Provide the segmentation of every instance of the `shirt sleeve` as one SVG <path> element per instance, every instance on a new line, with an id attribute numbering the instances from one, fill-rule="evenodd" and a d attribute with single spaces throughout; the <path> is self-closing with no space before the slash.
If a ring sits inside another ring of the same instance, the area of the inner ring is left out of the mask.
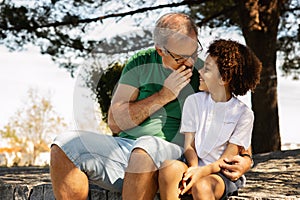
<path id="1" fill-rule="evenodd" d="M 139 77 L 140 77 L 139 73 L 138 60 L 138 56 L 134 56 L 133 58 L 129 60 L 127 64 L 125 66 L 123 70 L 120 78 L 119 83 L 124 84 L 130 85 L 134 87 L 139 88 Z"/>
<path id="2" fill-rule="evenodd" d="M 237 125 L 229 141 L 229 142 L 243 147 L 246 149 L 247 149 L 250 147 L 251 143 L 252 133 L 253 129 L 254 117 L 253 111 L 249 109 L 245 109 L 245 110 L 241 115 L 237 123 Z"/>
<path id="3" fill-rule="evenodd" d="M 197 107 L 196 104 L 195 95 L 190 95 L 192 96 L 188 96 L 184 104 L 182 114 L 181 124 L 180 133 L 191 132 L 196 132 L 196 127 L 197 119 L 195 111 Z"/>

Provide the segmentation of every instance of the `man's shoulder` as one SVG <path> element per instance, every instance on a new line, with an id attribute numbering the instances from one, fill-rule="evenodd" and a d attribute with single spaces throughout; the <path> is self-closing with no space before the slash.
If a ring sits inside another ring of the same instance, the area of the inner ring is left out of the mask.
<path id="1" fill-rule="evenodd" d="M 154 48 L 147 48 L 149 49 L 144 49 L 139 51 L 132 56 L 129 60 L 128 62 L 130 62 L 134 60 L 146 61 L 147 60 L 155 60 L 157 58 L 158 54 Z"/>
<path id="2" fill-rule="evenodd" d="M 126 64 L 125 68 L 125 72 L 126 71 L 130 70 L 139 66 L 144 66 L 145 64 L 156 63 L 161 63 L 161 59 L 159 55 L 155 49 L 154 48 L 151 48 L 147 49 L 141 50 L 136 53 L 130 58 Z"/>
<path id="3" fill-rule="evenodd" d="M 147 49 L 143 49 L 137 52 L 136 54 L 142 56 L 151 56 L 156 53 L 157 53 L 155 49 L 153 48 L 149 48 Z"/>

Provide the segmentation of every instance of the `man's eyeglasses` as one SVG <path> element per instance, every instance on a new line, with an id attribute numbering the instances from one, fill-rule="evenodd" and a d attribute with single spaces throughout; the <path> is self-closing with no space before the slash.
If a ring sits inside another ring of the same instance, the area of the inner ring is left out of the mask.
<path id="1" fill-rule="evenodd" d="M 191 55 L 180 55 L 174 56 L 173 53 L 170 52 L 167 48 L 163 47 L 170 56 L 174 59 L 177 64 L 182 64 L 188 60 L 189 58 L 193 58 L 191 59 L 196 60 L 197 56 L 200 54 L 203 49 L 203 48 L 199 40 L 197 39 L 198 46 L 195 52 Z"/>

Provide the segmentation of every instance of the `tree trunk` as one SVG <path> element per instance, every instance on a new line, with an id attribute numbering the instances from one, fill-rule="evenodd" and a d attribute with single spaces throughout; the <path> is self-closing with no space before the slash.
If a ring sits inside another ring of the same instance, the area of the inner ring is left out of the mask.
<path id="1" fill-rule="evenodd" d="M 260 153 L 281 150 L 281 142 L 279 130 L 278 102 L 277 99 L 277 84 L 276 61 L 276 45 L 278 28 L 280 16 L 280 0 L 236 0 L 236 2 L 239 6 L 241 28 L 247 44 L 255 53 L 261 61 L 263 66 L 261 77 L 261 82 L 256 89 L 251 98 L 252 102 L 252 108 L 255 114 L 254 128 L 252 138 L 253 153 Z"/>

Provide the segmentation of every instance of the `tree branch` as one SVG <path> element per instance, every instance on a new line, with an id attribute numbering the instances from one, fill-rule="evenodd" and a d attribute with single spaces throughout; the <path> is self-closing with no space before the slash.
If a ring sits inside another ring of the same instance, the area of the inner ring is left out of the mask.
<path id="1" fill-rule="evenodd" d="M 202 26 L 211 20 L 216 18 L 224 14 L 224 15 L 229 12 L 233 10 L 233 9 L 237 9 L 237 7 L 239 6 L 235 5 L 224 9 L 221 11 L 211 15 L 211 16 L 205 18 L 196 24 L 200 27 Z"/>
<path id="2" fill-rule="evenodd" d="M 142 13 L 146 11 L 156 10 L 158 9 L 176 7 L 184 5 L 193 5 L 205 2 L 205 0 L 184 0 L 184 1 L 177 3 L 165 4 L 152 7 L 146 7 L 131 11 L 121 13 L 113 14 L 106 15 L 94 18 L 84 19 L 74 19 L 70 21 L 56 22 L 43 25 L 38 25 L 28 26 L 22 25 L 24 26 L 18 26 L 7 28 L 5 29 L 8 30 L 14 30 L 18 31 L 23 30 L 27 30 L 31 31 L 40 28 L 56 27 L 70 25 L 74 25 L 74 26 L 79 24 L 88 23 L 99 21 L 110 18 L 124 17 L 129 15 L 133 15 L 138 13 Z"/>
<path id="3" fill-rule="evenodd" d="M 295 8 L 290 8 L 282 10 L 285 12 L 290 12 L 299 11 L 300 9 L 300 7 L 293 7 Z"/>

